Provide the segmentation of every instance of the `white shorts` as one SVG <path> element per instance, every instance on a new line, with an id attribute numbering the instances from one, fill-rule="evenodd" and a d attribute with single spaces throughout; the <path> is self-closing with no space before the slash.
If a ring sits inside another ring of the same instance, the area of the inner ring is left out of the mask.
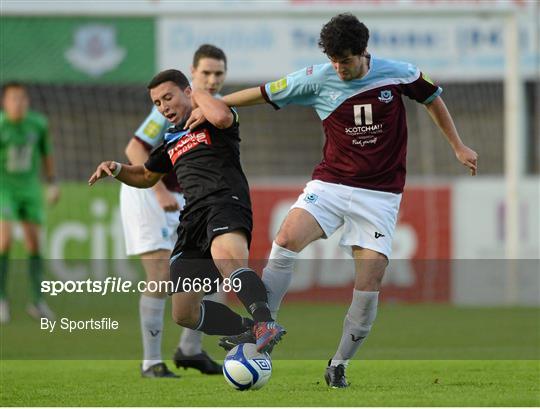
<path id="1" fill-rule="evenodd" d="M 339 244 L 350 254 L 352 253 L 351 246 L 357 246 L 373 250 L 383 254 L 389 259 L 391 254 L 392 240 L 395 229 L 399 207 L 402 195 L 386 192 L 370 190 L 316 180 L 308 182 L 303 192 L 291 208 L 300 208 L 309 212 L 317 221 L 324 232 L 326 237 L 330 237 L 337 229 L 343 226 L 343 233 Z"/>
<path id="2" fill-rule="evenodd" d="M 166 212 L 159 206 L 155 192 L 151 189 L 140 189 L 122 184 L 120 194 L 120 210 L 125 239 L 126 253 L 128 256 L 141 254 L 158 250 L 172 250 L 176 241 L 177 235 L 176 231 L 179 223 L 180 211 Z M 171 192 L 176 198 L 182 210 L 185 202 L 182 194 L 175 192 Z"/>

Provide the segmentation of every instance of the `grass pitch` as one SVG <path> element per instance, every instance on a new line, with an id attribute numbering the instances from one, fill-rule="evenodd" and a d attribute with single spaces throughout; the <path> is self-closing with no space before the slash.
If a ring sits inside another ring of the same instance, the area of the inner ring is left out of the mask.
<path id="1" fill-rule="evenodd" d="M 139 372 L 141 349 L 136 297 L 100 297 L 97 304 L 87 300 L 53 299 L 51 303 L 59 315 L 82 319 L 110 316 L 120 322 L 120 330 L 113 332 L 47 333 L 25 315 L 23 301 L 13 302 L 13 322 L 0 328 L 0 406 L 540 406 L 540 308 L 470 308 L 441 305 L 382 305 L 372 333 L 346 372 L 352 386 L 343 390 L 328 390 L 323 378 L 326 363 L 338 344 L 347 304 L 284 304 L 279 320 L 289 332 L 273 354 L 273 374 L 269 384 L 259 391 L 237 392 L 228 386 L 222 376 L 205 376 L 192 369 L 178 371 L 181 379 L 141 379 Z M 170 358 L 178 341 L 179 330 L 166 313 L 163 351 L 167 364 L 172 368 Z M 223 359 L 225 353 L 217 347 L 217 337 L 205 337 L 205 348 L 215 359 Z"/>
<path id="2" fill-rule="evenodd" d="M 2 361 L 2 391 L 0 402 L 2 406 L 265 406 L 540 406 L 539 378 L 540 370 L 538 361 L 365 361 L 352 363 L 347 373 L 353 385 L 343 390 L 329 390 L 321 377 L 326 363 L 322 361 L 275 361 L 272 379 L 262 390 L 238 392 L 229 387 L 221 376 L 204 376 L 194 370 L 180 371 L 181 379 L 142 379 L 137 373 L 138 361 Z"/>

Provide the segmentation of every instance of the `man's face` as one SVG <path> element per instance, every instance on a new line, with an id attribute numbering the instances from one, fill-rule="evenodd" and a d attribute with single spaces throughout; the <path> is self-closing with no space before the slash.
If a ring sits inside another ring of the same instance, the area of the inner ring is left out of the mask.
<path id="1" fill-rule="evenodd" d="M 162 115 L 167 118 L 169 122 L 177 125 L 187 118 L 192 109 L 191 100 L 191 88 L 187 87 L 183 92 L 173 81 L 167 81 L 150 90 L 150 96 L 154 104 Z"/>
<path id="2" fill-rule="evenodd" d="M 349 52 L 343 56 L 337 57 L 330 57 L 331 63 L 334 69 L 341 80 L 345 81 L 349 81 L 360 77 L 363 73 L 363 63 L 364 57 L 360 55 L 353 55 Z"/>
<path id="3" fill-rule="evenodd" d="M 27 112 L 29 105 L 29 99 L 27 93 L 25 89 L 20 87 L 8 87 L 3 96 L 3 100 L 2 102 L 4 111 L 9 119 L 16 122 L 22 120 L 25 116 Z"/>
<path id="4" fill-rule="evenodd" d="M 225 63 L 223 60 L 219 60 L 212 58 L 201 58 L 198 62 L 197 67 L 191 67 L 192 83 L 194 88 L 207 91 L 213 95 L 219 92 L 221 89 L 225 80 L 226 74 Z"/>

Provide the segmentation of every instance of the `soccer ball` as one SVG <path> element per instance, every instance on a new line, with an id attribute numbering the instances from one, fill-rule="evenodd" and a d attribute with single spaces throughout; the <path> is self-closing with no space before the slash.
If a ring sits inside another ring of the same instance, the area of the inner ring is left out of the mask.
<path id="1" fill-rule="evenodd" d="M 256 389 L 260 389 L 269 381 L 272 370 L 272 365 L 270 356 L 266 353 L 257 352 L 255 344 L 249 343 L 245 343 L 235 346 L 226 356 L 223 367 L 223 372 L 225 379 L 229 385 L 238 390 Z"/>

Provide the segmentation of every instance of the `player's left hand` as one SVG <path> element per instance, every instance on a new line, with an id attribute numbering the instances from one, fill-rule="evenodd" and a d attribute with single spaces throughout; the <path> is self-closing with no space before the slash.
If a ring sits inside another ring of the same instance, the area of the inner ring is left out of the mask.
<path id="1" fill-rule="evenodd" d="M 53 183 L 47 184 L 46 195 L 47 202 L 49 205 L 53 205 L 57 203 L 60 197 L 60 190 L 57 184 Z"/>
<path id="2" fill-rule="evenodd" d="M 185 124 L 184 129 L 190 128 L 188 129 L 192 130 L 194 129 L 206 121 L 206 119 L 200 108 L 197 108 L 193 109 L 190 116 L 187 120 Z"/>
<path id="3" fill-rule="evenodd" d="M 477 166 L 478 154 L 473 150 L 465 145 L 461 145 L 455 150 L 455 154 L 457 158 L 461 163 L 469 168 L 472 177 L 477 174 Z"/>
<path id="4" fill-rule="evenodd" d="M 112 161 L 106 161 L 99 164 L 95 172 L 91 176 L 88 181 L 88 184 L 91 186 L 100 179 L 104 178 L 108 176 L 113 177 L 113 172 L 116 168 L 116 162 Z"/>

